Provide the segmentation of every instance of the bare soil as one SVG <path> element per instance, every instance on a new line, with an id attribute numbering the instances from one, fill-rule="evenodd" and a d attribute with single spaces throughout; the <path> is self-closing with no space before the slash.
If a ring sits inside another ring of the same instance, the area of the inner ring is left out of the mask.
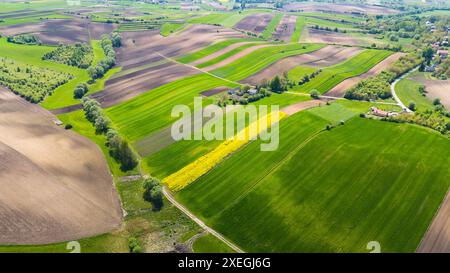
<path id="1" fill-rule="evenodd" d="M 29 103 L 1 87 L 0 95 L 0 182 L 0 244 L 43 244 L 80 239 L 112 231 L 120 226 L 122 217 L 121 206 L 109 171 L 103 155 L 99 148 L 89 140 L 77 134 L 56 126 L 53 122 L 54 116 L 38 106 Z"/>
<path id="2" fill-rule="evenodd" d="M 450 253 L 450 195 L 448 192 L 440 208 L 433 221 L 428 229 L 419 246 L 416 252 L 423 253 Z"/>
<path id="3" fill-rule="evenodd" d="M 45 44 L 53 45 L 64 44 L 71 44 L 75 43 L 88 42 L 92 39 L 100 39 L 101 35 L 112 32 L 116 27 L 116 25 L 103 23 L 91 22 L 85 19 L 49 19 L 38 23 L 29 23 L 0 27 L 0 33 L 4 35 L 8 36 L 26 33 L 35 35 Z"/>
<path id="4" fill-rule="evenodd" d="M 297 18 L 296 16 L 288 15 L 284 14 L 272 37 L 279 40 L 286 41 L 290 41 L 292 35 L 295 29 L 296 22 Z"/>
<path id="5" fill-rule="evenodd" d="M 308 29 L 308 38 L 309 42 L 315 43 L 319 43 L 336 44 L 343 45 L 358 46 L 365 45 L 368 43 L 363 39 L 359 38 L 350 36 L 345 34 L 332 31 L 319 30 L 315 29 Z"/>
<path id="6" fill-rule="evenodd" d="M 307 101 L 303 101 L 292 105 L 290 105 L 280 110 L 283 112 L 287 114 L 287 115 L 291 115 L 304 110 L 311 108 L 320 106 L 325 104 L 325 102 L 320 100 L 311 100 Z"/>
<path id="7" fill-rule="evenodd" d="M 245 17 L 235 25 L 235 28 L 246 31 L 249 31 L 258 34 L 262 33 L 265 29 L 272 19 L 274 15 L 269 13 L 257 13 Z"/>
<path id="8" fill-rule="evenodd" d="M 359 82 L 364 79 L 374 76 L 380 73 L 384 70 L 388 68 L 391 64 L 398 60 L 402 56 L 406 54 L 398 52 L 393 54 L 382 61 L 376 65 L 367 72 L 358 76 L 346 79 L 334 87 L 326 93 L 327 96 L 342 97 L 344 96 L 346 91 L 354 86 Z"/>
<path id="9" fill-rule="evenodd" d="M 420 82 L 424 84 L 426 88 L 427 94 L 427 96 L 433 100 L 437 98 L 439 98 L 441 102 L 446 108 L 450 110 L 450 80 L 426 80 L 420 80 Z"/>
<path id="10" fill-rule="evenodd" d="M 343 4 L 321 3 L 313 3 L 310 2 L 306 3 L 297 3 L 287 4 L 282 8 L 286 11 L 293 11 L 316 12 L 334 13 L 349 14 L 370 14 L 375 15 L 379 14 L 383 15 L 394 14 L 398 13 L 399 11 L 393 9 L 377 6 L 361 4 Z"/>

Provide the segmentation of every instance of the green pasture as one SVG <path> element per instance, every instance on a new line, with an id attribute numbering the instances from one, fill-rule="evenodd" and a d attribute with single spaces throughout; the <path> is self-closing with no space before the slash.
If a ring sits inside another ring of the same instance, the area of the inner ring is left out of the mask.
<path id="1" fill-rule="evenodd" d="M 280 128 L 280 146 L 275 152 L 260 152 L 260 141 L 253 142 L 226 160 L 206 175 L 177 194 L 177 198 L 209 225 L 219 231 L 246 251 L 259 252 L 369 252 L 366 248 L 368 241 L 380 241 L 382 252 L 414 252 L 440 204 L 450 184 L 449 156 L 450 146 L 448 139 L 433 131 L 413 125 L 390 123 L 353 117 L 364 107 L 358 106 L 340 115 L 346 123 L 329 131 L 324 129 L 326 124 L 333 124 L 338 118 L 334 117 L 337 110 L 325 106 L 299 113 L 282 121 Z M 326 115 L 328 109 L 333 110 Z"/>
<path id="2" fill-rule="evenodd" d="M 395 89 L 396 93 L 400 99 L 405 105 L 409 105 L 411 103 L 415 103 L 416 109 L 420 111 L 431 110 L 434 108 L 432 101 L 427 97 L 419 92 L 419 87 L 424 85 L 414 80 L 414 76 L 419 75 L 419 72 L 415 72 L 406 77 L 395 84 Z"/>

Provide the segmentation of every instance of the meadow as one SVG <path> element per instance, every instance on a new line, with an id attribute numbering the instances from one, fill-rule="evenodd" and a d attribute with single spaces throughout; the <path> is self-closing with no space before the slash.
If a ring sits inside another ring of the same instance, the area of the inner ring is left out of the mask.
<path id="1" fill-rule="evenodd" d="M 311 90 L 315 89 L 323 94 L 347 78 L 358 76 L 364 73 L 393 53 L 389 51 L 368 49 L 353 57 L 339 64 L 325 68 L 312 80 L 302 85 L 293 86 L 292 90 L 296 91 L 309 93 Z"/>
<path id="2" fill-rule="evenodd" d="M 432 102 L 427 96 L 423 96 L 419 91 L 419 87 L 424 86 L 424 85 L 418 82 L 413 79 L 414 75 L 418 75 L 418 72 L 414 72 L 407 77 L 399 81 L 395 86 L 395 90 L 398 96 L 403 103 L 407 106 L 411 103 L 415 103 L 416 110 L 423 111 L 428 110 L 432 110 L 434 107 Z"/>
<path id="3" fill-rule="evenodd" d="M 220 62 L 240 52 L 247 48 L 257 45 L 256 43 L 248 43 L 250 44 L 245 44 L 229 51 L 208 61 L 196 65 L 196 67 L 200 68 L 204 68 L 215 64 Z"/>
<path id="4" fill-rule="evenodd" d="M 347 122 L 329 131 L 324 129 L 325 125 L 336 121 L 335 110 L 327 114 L 328 105 L 291 116 L 281 123 L 280 147 L 276 152 L 266 153 L 260 151 L 258 141 L 253 142 L 176 195 L 178 199 L 210 225 L 247 251 L 267 252 L 367 252 L 366 246 L 369 241 L 379 241 L 383 252 L 414 252 L 445 194 L 449 186 L 450 171 L 444 167 L 450 163 L 446 154 L 450 147 L 447 139 L 427 129 L 411 125 L 387 123 L 354 117 L 358 111 L 352 109 L 341 117 Z M 431 179 L 435 182 L 431 185 L 426 182 Z M 386 142 L 387 137 L 393 141 Z"/>
<path id="5" fill-rule="evenodd" d="M 305 18 L 303 17 L 297 16 L 296 25 L 295 24 L 295 29 L 291 37 L 291 42 L 297 43 L 298 41 L 299 43 L 300 37 L 302 32 L 304 27 L 305 27 Z"/>
<path id="6" fill-rule="evenodd" d="M 164 24 L 163 24 L 160 30 L 160 33 L 161 35 L 166 37 L 182 28 L 185 25 L 182 23 L 166 23 Z"/>

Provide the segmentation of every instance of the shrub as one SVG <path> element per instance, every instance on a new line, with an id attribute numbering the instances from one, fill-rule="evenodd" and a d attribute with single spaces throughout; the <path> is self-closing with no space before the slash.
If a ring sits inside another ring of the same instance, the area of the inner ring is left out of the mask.
<path id="1" fill-rule="evenodd" d="M 72 129 L 74 127 L 70 124 L 66 124 L 65 127 L 66 130 Z"/>
<path id="2" fill-rule="evenodd" d="M 162 188 L 159 180 L 155 178 L 151 177 L 151 178 L 145 180 L 144 183 L 143 188 L 144 186 L 144 192 L 143 196 L 144 200 L 145 200 L 152 203 L 153 209 L 153 210 L 157 211 L 161 210 L 161 209 L 163 205 L 163 199 Z"/>
<path id="3" fill-rule="evenodd" d="M 310 96 L 314 99 L 319 99 L 320 95 L 320 93 L 315 89 L 314 89 L 310 92 Z"/>
<path id="4" fill-rule="evenodd" d="M 91 64 L 93 60 L 93 49 L 89 45 L 78 43 L 74 45 L 60 45 L 57 49 L 47 53 L 41 58 L 44 60 L 51 60 L 60 63 L 84 69 L 88 68 Z"/>

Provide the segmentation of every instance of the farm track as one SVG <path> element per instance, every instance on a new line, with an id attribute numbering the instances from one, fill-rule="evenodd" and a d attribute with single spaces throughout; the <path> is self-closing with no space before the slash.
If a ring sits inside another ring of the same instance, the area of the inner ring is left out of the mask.
<path id="1" fill-rule="evenodd" d="M 167 188 L 164 185 L 163 190 L 163 192 L 166 198 L 175 206 L 187 216 L 200 226 L 202 228 L 223 242 L 235 251 L 239 253 L 245 253 L 244 251 L 224 237 L 224 236 L 213 229 L 206 225 L 203 221 L 193 214 L 185 207 L 175 199 Z"/>

